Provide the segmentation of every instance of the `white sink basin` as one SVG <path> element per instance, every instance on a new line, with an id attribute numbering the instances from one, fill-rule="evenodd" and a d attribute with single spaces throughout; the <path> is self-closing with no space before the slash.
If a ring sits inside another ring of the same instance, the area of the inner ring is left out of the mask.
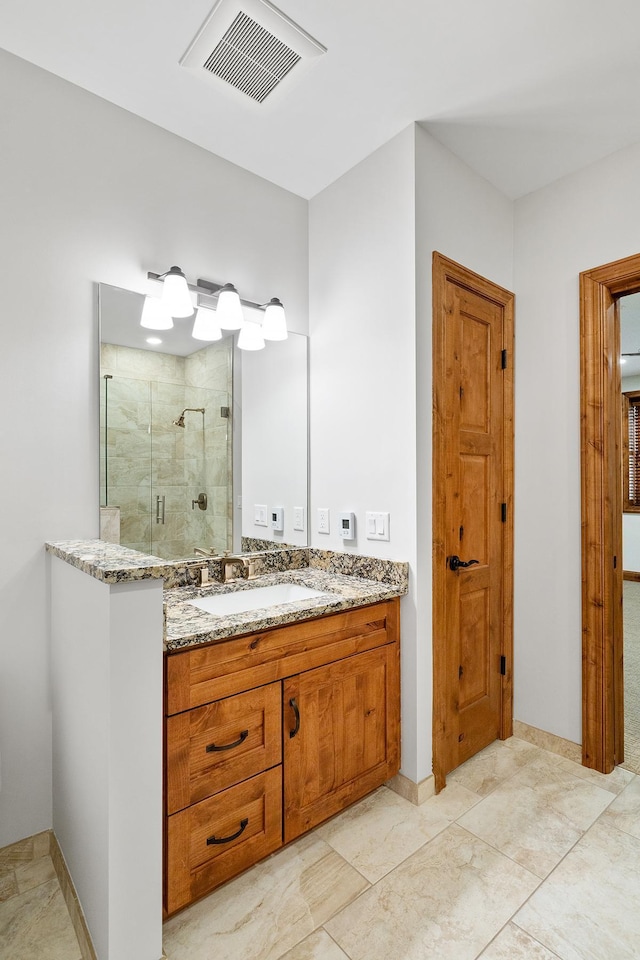
<path id="1" fill-rule="evenodd" d="M 323 592 L 302 585 L 289 583 L 283 583 L 269 586 L 252 588 L 224 594 L 220 594 L 189 601 L 190 604 L 215 615 L 225 615 L 250 611 L 270 606 L 277 605 L 329 595 Z"/>

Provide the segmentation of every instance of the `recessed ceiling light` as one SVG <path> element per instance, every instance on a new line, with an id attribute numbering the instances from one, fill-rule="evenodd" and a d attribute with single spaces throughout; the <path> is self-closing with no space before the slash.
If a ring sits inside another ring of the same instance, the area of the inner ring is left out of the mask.
<path id="1" fill-rule="evenodd" d="M 158 345 L 162 343 L 161 339 L 157 337 L 148 337 L 150 338 L 146 338 L 146 342 L 151 345 Z"/>

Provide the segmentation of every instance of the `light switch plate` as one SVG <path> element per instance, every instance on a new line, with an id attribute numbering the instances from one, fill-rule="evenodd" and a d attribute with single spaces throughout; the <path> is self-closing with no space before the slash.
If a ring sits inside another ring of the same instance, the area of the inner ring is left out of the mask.
<path id="1" fill-rule="evenodd" d="M 268 525 L 267 512 L 267 505 L 259 504 L 254 504 L 254 524 L 257 525 L 266 527 Z"/>
<path id="2" fill-rule="evenodd" d="M 305 522 L 304 518 L 305 508 L 303 507 L 299 507 L 293 506 L 293 529 L 296 531 L 304 531 L 305 527 Z"/>
<path id="3" fill-rule="evenodd" d="M 389 512 L 373 512 L 367 511 L 365 524 L 366 528 L 366 538 L 370 540 L 379 540 L 390 541 L 389 530 Z"/>
<path id="4" fill-rule="evenodd" d="M 317 532 L 327 534 L 330 532 L 330 513 L 329 508 L 318 508 L 317 513 Z"/>

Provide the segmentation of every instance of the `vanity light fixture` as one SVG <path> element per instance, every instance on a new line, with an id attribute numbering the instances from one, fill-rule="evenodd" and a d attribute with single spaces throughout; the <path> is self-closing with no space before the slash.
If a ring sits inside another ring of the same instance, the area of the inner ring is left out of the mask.
<path id="1" fill-rule="evenodd" d="M 193 315 L 194 309 L 186 277 L 179 266 L 172 266 L 169 271 L 160 277 L 164 282 L 163 287 L 162 300 L 171 316 L 177 318 L 189 317 Z"/>
<path id="2" fill-rule="evenodd" d="M 218 294 L 218 303 L 217 308 L 218 322 L 223 329 L 232 330 L 242 330 L 244 322 L 239 294 L 233 284 L 227 283 L 222 286 Z"/>
<path id="3" fill-rule="evenodd" d="M 141 326 L 149 329 L 160 330 L 166 330 L 173 328 L 173 320 L 164 303 L 161 299 L 149 296 L 145 296 L 140 323 Z"/>
<path id="4" fill-rule="evenodd" d="M 221 330 L 240 331 L 237 344 L 240 349 L 254 350 L 263 349 L 265 340 L 275 341 L 287 339 L 287 328 L 284 308 L 281 301 L 275 297 L 266 303 L 259 303 L 241 298 L 235 286 L 229 282 L 224 284 L 200 278 L 193 284 L 189 284 L 181 268 L 174 266 L 165 274 L 147 272 L 148 279 L 162 281 L 164 286 L 162 300 L 154 303 L 164 303 L 168 298 L 171 305 L 167 308 L 170 322 L 160 326 L 154 323 L 155 329 L 166 329 L 173 325 L 171 318 L 190 317 L 194 311 L 190 293 L 198 293 L 198 307 L 192 335 L 195 339 L 216 340 L 221 338 Z M 243 318 L 242 305 L 265 313 L 262 322 Z M 180 292 L 181 303 L 176 304 L 174 297 L 176 289 Z M 249 328 L 243 337 L 242 332 L 248 324 Z M 213 310 L 214 302 L 216 306 L 215 314 Z M 185 298 L 185 291 L 188 302 L 188 307 Z"/>
<path id="5" fill-rule="evenodd" d="M 216 312 L 213 309 L 203 306 L 198 305 L 192 333 L 194 339 L 205 341 L 216 341 L 222 339 L 222 332 Z"/>
<path id="6" fill-rule="evenodd" d="M 287 335 L 286 319 L 283 305 L 278 298 L 272 298 L 268 304 L 266 304 L 265 315 L 262 325 L 262 333 L 265 340 L 275 341 L 279 341 L 287 339 Z"/>
<path id="7" fill-rule="evenodd" d="M 265 340 L 260 323 L 246 319 L 239 333 L 237 345 L 239 349 L 255 351 L 265 348 Z"/>

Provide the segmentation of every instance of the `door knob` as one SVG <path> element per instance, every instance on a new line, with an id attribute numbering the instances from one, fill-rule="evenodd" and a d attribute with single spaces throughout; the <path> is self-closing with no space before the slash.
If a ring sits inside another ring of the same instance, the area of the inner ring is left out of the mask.
<path id="1" fill-rule="evenodd" d="M 460 568 L 465 568 L 469 567 L 474 564 L 479 564 L 480 560 L 472 559 L 468 561 L 462 561 L 458 556 L 454 555 L 447 558 L 447 562 L 451 570 L 454 571 L 458 570 Z"/>

